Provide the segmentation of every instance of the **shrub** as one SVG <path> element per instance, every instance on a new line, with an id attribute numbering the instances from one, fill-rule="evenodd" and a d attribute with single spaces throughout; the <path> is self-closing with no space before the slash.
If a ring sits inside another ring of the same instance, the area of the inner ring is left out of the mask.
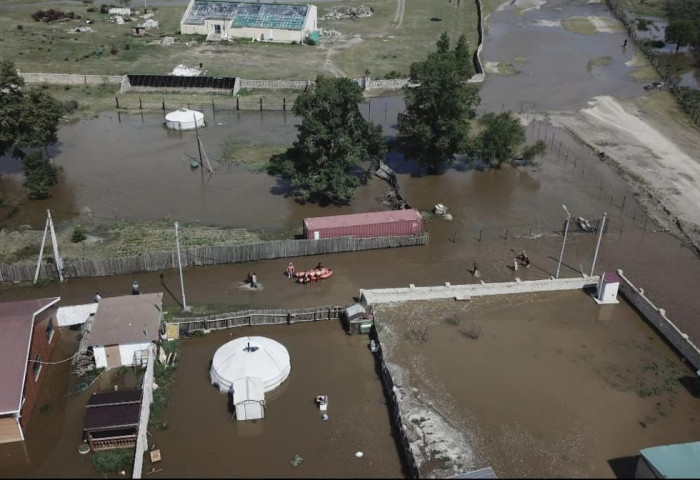
<path id="1" fill-rule="evenodd" d="M 92 458 L 92 463 L 95 470 L 100 473 L 115 473 L 129 468 L 132 466 L 135 454 L 134 450 L 130 449 L 121 449 L 119 450 L 113 450 L 96 452 Z"/>
<path id="2" fill-rule="evenodd" d="M 33 199 L 41 199 L 50 197 L 49 187 L 56 184 L 58 180 L 58 170 L 48 159 L 44 158 L 41 152 L 36 152 L 23 157 L 21 163 L 22 170 L 25 176 L 25 185 L 29 190 L 29 197 Z"/>
<path id="3" fill-rule="evenodd" d="M 100 13 L 103 14 L 108 14 L 109 10 L 109 9 L 108 5 L 104 4 L 101 4 L 100 7 Z"/>
<path id="4" fill-rule="evenodd" d="M 110 53 L 113 55 L 117 55 L 119 51 L 118 50 L 117 48 L 113 46 L 110 50 Z"/>
<path id="5" fill-rule="evenodd" d="M 20 24 L 16 26 L 17 30 L 23 30 L 23 25 Z"/>
<path id="6" fill-rule="evenodd" d="M 128 43 L 124 45 L 124 50 L 127 51 L 131 50 L 131 45 Z"/>
<path id="7" fill-rule="evenodd" d="M 83 226 L 76 226 L 73 231 L 71 238 L 71 242 L 74 243 L 79 243 L 83 241 L 87 238 L 86 231 Z"/>
<path id="8" fill-rule="evenodd" d="M 93 13 L 97 10 L 93 7 L 90 7 L 85 10 L 89 13 Z"/>
<path id="9" fill-rule="evenodd" d="M 63 108 L 66 113 L 70 113 L 77 109 L 79 105 L 78 101 L 74 99 L 70 99 L 72 100 L 68 100 L 61 102 L 61 104 Z M 70 86 L 66 86 L 66 90 L 70 90 Z"/>

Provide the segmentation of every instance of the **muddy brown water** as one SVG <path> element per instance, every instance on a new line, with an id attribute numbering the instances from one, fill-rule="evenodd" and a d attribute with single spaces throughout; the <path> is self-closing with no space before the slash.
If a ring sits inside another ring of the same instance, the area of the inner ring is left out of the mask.
<path id="1" fill-rule="evenodd" d="M 609 462 L 650 446 L 695 441 L 700 433 L 700 402 L 678 383 L 678 377 L 694 375 L 626 303 L 600 307 L 582 291 L 476 299 L 469 304 L 449 302 L 421 302 L 401 307 L 382 307 L 380 337 L 395 339 L 384 342 L 387 359 L 405 372 L 402 390 L 416 389 L 430 398 L 437 410 L 466 435 L 474 451 L 473 467 L 491 466 L 502 477 L 610 477 L 616 473 Z M 406 337 L 409 327 L 427 324 L 427 342 L 419 343 Z M 467 336 L 474 323 L 481 333 L 474 339 Z M 660 387 L 661 394 L 644 396 L 654 387 Z M 667 380 L 672 382 L 672 391 L 661 388 Z"/>
<path id="2" fill-rule="evenodd" d="M 164 431 L 153 431 L 149 441 L 161 449 L 163 461 L 156 466 L 163 471 L 152 475 L 162 477 L 226 476 L 247 477 L 399 477 L 402 472 L 388 420 L 388 412 L 366 336 L 347 336 L 337 320 L 303 324 L 232 329 L 213 333 L 205 337 L 184 340 L 171 405 L 164 416 L 170 427 Z M 288 349 L 292 366 L 290 376 L 279 389 L 266 394 L 265 420 L 238 422 L 228 412 L 228 398 L 209 382 L 209 366 L 214 353 L 224 343 L 245 335 L 261 335 L 278 341 Z M 328 421 L 323 421 L 313 399 L 320 394 L 328 395 Z M 304 457 L 301 465 L 295 468 L 290 463 L 296 453 Z M 357 450 L 365 453 L 361 459 L 354 456 Z M 147 461 L 144 472 L 152 468 Z"/>
<path id="3" fill-rule="evenodd" d="M 399 173 L 401 192 L 415 207 L 426 211 L 439 202 L 446 204 L 456 220 L 431 219 L 428 224 L 431 235 L 429 246 L 294 259 L 297 269 L 321 261 L 335 270 L 330 281 L 304 286 L 291 283 L 283 274 L 288 259 L 183 270 L 188 303 L 222 306 L 291 307 L 347 303 L 364 288 L 476 282 L 468 271 L 477 260 L 485 282 L 549 278 L 557 270 L 565 203 L 574 217 L 596 218 L 607 210 L 611 222 L 601 246 L 596 273 L 621 267 L 698 344 L 700 325 L 695 320 L 700 303 L 696 293 L 700 262 L 681 241 L 656 229 L 621 178 L 564 132 L 537 121 L 528 125 L 528 139 L 547 139 L 550 153 L 535 168 L 503 168 L 499 170 L 450 169 L 440 176 L 421 177 L 417 168 L 393 156 L 388 161 Z M 65 173 L 65 181 L 50 200 L 29 203 L 17 213 L 14 223 L 43 227 L 43 210 L 50 206 L 58 219 L 72 219 L 85 206 L 98 218 L 159 219 L 169 215 L 174 219 L 273 231 L 299 228 L 303 217 L 383 209 L 376 199 L 386 191 L 385 184 L 376 180 L 361 189 L 349 208 L 300 205 L 284 197 L 284 189 L 275 178 L 239 167 L 222 168 L 210 179 L 190 170 L 189 158 L 198 155 L 192 133 L 173 134 L 162 129 L 162 115 L 126 116 L 107 113 L 95 119 L 63 127 L 55 156 Z M 630 51 L 615 53 L 623 34 L 574 35 L 559 28 L 532 27 L 534 20 L 601 14 L 601 6 L 554 2 L 521 17 L 508 10 L 493 13 L 487 38 L 486 61 L 511 61 L 517 55 L 528 57 L 530 64 L 515 66 L 524 72 L 513 77 L 490 76 L 481 90 L 486 110 L 500 111 L 501 105 L 515 110 L 576 109 L 595 94 L 638 95 L 641 87 L 620 64 L 632 57 Z M 70 465 L 79 441 L 84 402 L 66 403 L 65 414 L 32 424 L 34 440 L 28 441 L 31 465 L 8 467 L 7 476 L 91 475 L 89 465 Z M 107 296 L 129 294 L 131 282 L 137 278 L 143 292 L 163 291 L 168 305 L 180 301 L 177 270 L 144 274 L 72 280 L 39 288 L 20 285 L 0 285 L 0 300 L 60 295 L 63 305 L 89 303 L 96 289 Z M 208 125 L 201 133 L 208 155 L 215 158 L 225 137 L 244 138 L 249 142 L 289 144 L 294 137 L 294 118 L 273 112 L 214 113 L 205 109 Z M 277 450 L 274 466 L 260 461 L 246 474 L 315 476 L 348 474 L 359 468 L 357 475 L 374 475 L 341 451 L 328 456 L 337 460 L 337 471 L 328 459 L 310 457 L 297 469 L 284 470 L 295 452 L 307 458 L 308 452 L 283 450 L 282 440 L 270 440 Z M 193 368 L 192 392 L 179 392 L 192 401 L 199 386 L 211 409 L 202 414 L 206 420 L 220 419 L 213 432 L 237 445 L 241 442 L 215 407 L 222 398 L 207 386 L 205 358 L 213 349 L 208 336 L 200 348 L 192 348 L 192 364 L 183 357 L 182 372 Z M 314 407 L 305 403 L 312 379 L 295 379 L 291 404 L 271 400 L 269 420 L 285 412 L 284 421 L 268 429 L 283 436 L 286 422 L 319 434 L 307 441 L 323 450 L 323 430 L 329 425 L 302 422 Z M 191 438 L 161 437 L 165 462 L 180 462 L 183 468 L 206 468 L 210 475 L 231 475 L 235 456 L 221 449 L 216 457 L 202 453 L 206 465 L 187 455 Z M 560 276 L 568 277 L 589 271 L 596 240 L 592 234 L 571 233 L 567 240 Z M 368 415 L 376 421 L 368 430 L 380 432 L 376 447 L 383 457 L 379 467 L 388 476 L 395 475 L 396 449 L 384 441 L 389 419 L 373 409 Z M 401 99 L 372 100 L 371 119 L 383 124 L 388 135 L 395 133 L 396 112 L 401 109 Z M 300 326 L 301 336 L 283 340 L 311 349 L 317 325 Z M 585 69 L 588 58 L 611 55 L 614 62 L 589 76 Z M 532 269 L 511 271 L 512 258 L 525 248 L 533 261 Z M 196 411 L 181 404 L 171 409 L 181 413 L 189 428 L 201 430 Z M 622 456 L 637 454 L 639 441 L 620 439 L 613 449 Z M 239 288 L 248 270 L 255 270 L 262 286 L 257 292 Z M 361 384 L 375 396 L 379 383 L 363 362 Z M 480 428 L 498 432 L 497 411 L 465 406 L 494 423 Z M 677 424 L 658 421 L 658 436 L 641 438 L 660 442 Z M 0 186 L 4 191 L 19 187 L 13 175 L 2 175 Z M 341 351 L 345 336 L 324 334 L 327 342 Z M 248 445 L 239 444 L 256 460 L 264 454 Z M 348 386 L 328 383 L 351 399 Z M 67 371 L 55 378 L 65 390 Z M 548 462 L 538 453 L 534 469 Z M 491 387 L 494 394 L 504 394 L 505 385 Z M 16 170 L 16 165 L 2 164 L 3 171 Z M 47 395 L 56 395 L 54 387 L 41 389 Z M 183 425 L 173 420 L 171 429 L 184 429 Z M 361 438 L 349 425 L 350 438 Z M 361 111 L 370 117 L 370 107 L 364 104 Z M 352 354 L 363 357 L 362 344 Z M 540 365 L 533 360 L 531 377 Z M 516 428 L 509 435 L 524 438 Z M 614 425 L 607 411 L 601 416 Z M 56 432 L 50 437 L 35 432 Z"/>

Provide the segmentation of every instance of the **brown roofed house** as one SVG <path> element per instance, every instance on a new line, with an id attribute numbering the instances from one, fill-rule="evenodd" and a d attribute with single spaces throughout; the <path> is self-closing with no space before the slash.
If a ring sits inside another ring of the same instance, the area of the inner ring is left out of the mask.
<path id="1" fill-rule="evenodd" d="M 112 368 L 123 366 L 145 365 L 148 354 L 148 349 L 151 344 L 158 341 L 162 317 L 162 293 L 150 293 L 152 294 L 131 295 L 103 298 L 99 302 L 87 343 L 93 350 L 96 368 Z"/>
<path id="2" fill-rule="evenodd" d="M 0 327 L 2 328 L 0 336 L 0 443 L 23 441 L 26 427 L 33 411 L 43 378 L 42 372 L 44 362 L 48 361 L 55 342 L 56 310 L 54 306 L 61 298 L 49 298 L 0 303 Z"/>

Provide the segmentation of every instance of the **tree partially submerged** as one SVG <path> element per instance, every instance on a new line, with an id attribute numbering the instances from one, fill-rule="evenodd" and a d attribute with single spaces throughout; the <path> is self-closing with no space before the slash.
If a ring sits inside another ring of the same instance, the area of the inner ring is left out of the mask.
<path id="1" fill-rule="evenodd" d="M 386 154 L 386 144 L 380 127 L 364 119 L 360 113 L 358 104 L 363 101 L 362 90 L 356 82 L 346 78 L 330 78 L 319 76 L 313 89 L 303 93 L 297 98 L 291 111 L 303 121 L 297 126 L 298 138 L 287 152 L 271 157 L 269 170 L 270 174 L 278 174 L 289 182 L 292 196 L 302 201 L 313 201 L 343 204 L 351 199 L 356 188 L 367 182 L 369 170 L 377 167 Z"/>
<path id="2" fill-rule="evenodd" d="M 425 60 L 412 63 L 410 70 L 410 86 L 403 87 L 407 113 L 399 118 L 399 148 L 406 158 L 416 161 L 430 173 L 435 173 L 447 163 L 452 162 L 456 154 L 465 152 L 469 144 L 469 122 L 477 115 L 475 110 L 479 103 L 478 86 L 466 82 L 475 73 L 465 36 L 460 37 L 455 48 L 450 50 L 450 39 L 444 32 L 437 43 L 437 50 L 429 54 Z"/>
<path id="3" fill-rule="evenodd" d="M 48 186 L 56 184 L 56 168 L 51 164 L 49 159 L 42 156 L 48 145 L 57 142 L 58 124 L 63 114 L 63 109 L 59 102 L 40 89 L 26 89 L 23 79 L 19 75 L 13 62 L 6 59 L 0 59 L 0 156 L 8 153 L 21 160 L 26 184 L 30 191 L 30 198 L 45 198 L 49 195 Z M 26 150 L 32 151 L 29 155 Z"/>
<path id="4" fill-rule="evenodd" d="M 512 162 L 516 160 L 522 160 L 529 164 L 535 157 L 543 155 L 546 151 L 546 144 L 541 140 L 531 145 L 525 145 L 526 138 L 525 129 L 511 111 L 497 113 L 488 112 L 478 120 L 483 129 L 476 138 L 473 145 L 473 153 L 483 161 L 494 167 L 499 167 L 505 162 Z"/>

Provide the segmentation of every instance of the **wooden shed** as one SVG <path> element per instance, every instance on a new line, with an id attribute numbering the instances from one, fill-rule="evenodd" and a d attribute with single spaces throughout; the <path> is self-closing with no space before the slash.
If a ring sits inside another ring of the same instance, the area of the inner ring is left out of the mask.
<path id="1" fill-rule="evenodd" d="M 135 448 L 137 439 L 142 397 L 142 390 L 131 390 L 100 393 L 93 393 L 86 406 L 86 410 L 83 433 L 83 440 L 89 442 L 90 446 L 93 451 L 127 448 Z"/>

